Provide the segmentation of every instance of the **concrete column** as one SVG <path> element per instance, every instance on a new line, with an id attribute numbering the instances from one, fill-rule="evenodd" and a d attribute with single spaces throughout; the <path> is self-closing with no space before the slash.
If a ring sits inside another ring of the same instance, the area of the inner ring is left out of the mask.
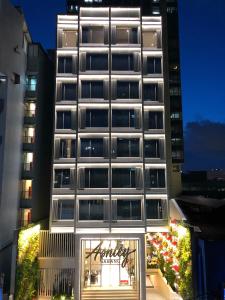
<path id="1" fill-rule="evenodd" d="M 75 272 L 77 275 L 75 276 L 74 291 L 74 296 L 76 300 L 80 300 L 81 298 L 80 279 L 81 281 L 81 240 L 79 235 L 75 235 L 75 255 Z"/>
<path id="2" fill-rule="evenodd" d="M 146 266 L 145 249 L 145 235 L 142 235 L 139 240 L 139 253 L 140 271 L 140 299 L 142 300 L 146 300 Z"/>

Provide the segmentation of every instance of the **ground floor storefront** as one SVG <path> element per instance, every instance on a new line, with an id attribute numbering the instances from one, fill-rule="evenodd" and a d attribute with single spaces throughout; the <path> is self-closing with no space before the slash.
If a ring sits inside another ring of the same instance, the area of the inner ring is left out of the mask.
<path id="1" fill-rule="evenodd" d="M 113 234 L 109 235 L 105 234 L 82 235 L 64 234 L 51 234 L 48 232 L 41 232 L 39 261 L 40 265 L 40 275 L 38 295 L 38 300 L 47 299 L 53 299 L 62 300 L 66 299 L 85 300 L 92 300 L 96 299 L 100 300 L 139 300 L 181 299 L 167 284 L 160 270 L 156 268 L 152 269 L 147 267 L 147 263 L 148 249 L 146 245 L 146 234 Z"/>

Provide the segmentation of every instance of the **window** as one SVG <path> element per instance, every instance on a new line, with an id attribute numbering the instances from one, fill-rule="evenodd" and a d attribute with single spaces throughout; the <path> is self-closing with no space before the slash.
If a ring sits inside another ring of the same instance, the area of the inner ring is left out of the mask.
<path id="1" fill-rule="evenodd" d="M 134 110 L 130 109 L 132 110 L 112 110 L 112 127 L 134 127 L 135 125 L 135 114 Z"/>
<path id="2" fill-rule="evenodd" d="M 119 25 L 116 29 L 116 43 L 119 44 L 137 44 L 138 42 L 138 30 L 137 28 L 123 27 L 119 27 Z"/>
<path id="3" fill-rule="evenodd" d="M 150 74 L 161 74 L 162 70 L 161 65 L 161 57 L 147 57 L 147 73 Z"/>
<path id="4" fill-rule="evenodd" d="M 68 83 L 63 83 L 62 86 L 62 100 L 67 101 L 75 101 L 77 98 L 77 91 L 76 84 Z"/>
<path id="5" fill-rule="evenodd" d="M 104 88 L 103 81 L 82 81 L 81 86 L 81 97 L 83 98 L 87 98 L 87 99 L 91 98 L 104 99 Z"/>
<path id="6" fill-rule="evenodd" d="M 62 35 L 62 47 L 68 47 L 66 48 L 75 47 L 77 46 L 77 31 L 75 30 L 63 30 Z"/>
<path id="7" fill-rule="evenodd" d="M 30 76 L 27 76 L 26 79 L 26 90 L 29 91 L 33 92 L 36 91 L 37 85 L 37 80 L 36 76 L 32 76 L 34 75 Z"/>
<path id="8" fill-rule="evenodd" d="M 145 140 L 144 146 L 145 156 L 145 157 L 150 158 L 160 158 L 160 157 L 159 140 Z"/>
<path id="9" fill-rule="evenodd" d="M 135 169 L 131 168 L 128 169 L 124 168 L 120 168 L 118 169 L 112 169 L 112 188 L 136 188 L 135 173 Z"/>
<path id="10" fill-rule="evenodd" d="M 112 70 L 121 71 L 129 71 L 134 70 L 134 63 L 133 54 L 113 54 L 112 57 Z"/>
<path id="11" fill-rule="evenodd" d="M 163 211 L 162 200 L 160 199 L 146 199 L 146 218 L 149 219 L 163 219 Z"/>
<path id="12" fill-rule="evenodd" d="M 148 174 L 146 182 L 147 182 L 147 187 L 152 188 L 165 188 L 165 170 L 163 169 L 151 169 L 147 170 Z"/>
<path id="13" fill-rule="evenodd" d="M 139 139 L 137 138 L 133 139 L 129 139 L 119 138 L 117 140 L 117 156 L 120 157 L 139 157 Z"/>
<path id="14" fill-rule="evenodd" d="M 23 152 L 23 171 L 31 171 L 33 167 L 33 152 Z"/>
<path id="15" fill-rule="evenodd" d="M 81 157 L 103 157 L 103 139 L 83 139 L 82 137 L 81 142 Z"/>
<path id="16" fill-rule="evenodd" d="M 58 73 L 72 73 L 72 57 L 67 56 L 63 57 L 65 56 L 62 56 L 58 57 Z"/>
<path id="17" fill-rule="evenodd" d="M 28 101 L 29 102 L 25 102 L 24 105 L 24 116 L 27 117 L 35 117 L 36 105 L 34 102 Z"/>
<path id="18" fill-rule="evenodd" d="M 163 112 L 151 111 L 149 113 L 149 129 L 163 129 Z"/>
<path id="19" fill-rule="evenodd" d="M 108 169 L 87 169 L 89 168 L 85 169 L 85 188 L 107 188 L 108 186 Z"/>
<path id="20" fill-rule="evenodd" d="M 24 127 L 23 130 L 23 142 L 26 143 L 34 143 L 35 139 L 35 129 L 32 127 Z"/>
<path id="21" fill-rule="evenodd" d="M 89 109 L 87 109 L 86 112 L 86 127 L 108 127 L 108 110 L 100 109 L 93 110 Z"/>
<path id="22" fill-rule="evenodd" d="M 118 81 L 117 84 L 117 98 L 120 99 L 135 99 L 139 98 L 139 82 L 134 82 L 122 81 Z"/>
<path id="23" fill-rule="evenodd" d="M 82 221 L 98 221 L 103 220 L 104 216 L 103 205 L 103 200 L 99 199 L 100 200 L 80 200 L 79 203 L 79 220 Z"/>
<path id="24" fill-rule="evenodd" d="M 75 158 L 76 156 L 76 140 L 72 139 L 60 139 L 59 146 L 59 158 Z"/>
<path id="25" fill-rule="evenodd" d="M 91 27 L 82 27 L 82 43 L 89 43 L 104 44 L 105 35 L 104 31 L 104 27 L 100 26 L 93 26 Z"/>
<path id="26" fill-rule="evenodd" d="M 139 200 L 132 200 L 118 199 L 117 202 L 117 220 L 141 220 L 141 201 Z"/>
<path id="27" fill-rule="evenodd" d="M 58 219 L 61 220 L 73 220 L 74 218 L 74 201 L 72 200 L 59 200 L 58 203 Z"/>
<path id="28" fill-rule="evenodd" d="M 56 126 L 57 129 L 71 129 L 71 111 L 57 111 L 57 115 Z"/>
<path id="29" fill-rule="evenodd" d="M 86 57 L 86 70 L 100 70 L 98 71 L 104 70 L 108 70 L 108 54 L 87 54 Z"/>
<path id="30" fill-rule="evenodd" d="M 21 180 L 21 195 L 22 199 L 28 200 L 32 198 L 32 180 L 27 180 L 27 179 L 25 180 Z"/>
<path id="31" fill-rule="evenodd" d="M 70 179 L 70 169 L 55 169 L 55 175 L 54 188 L 66 188 L 70 187 L 71 180 Z"/>
<path id="32" fill-rule="evenodd" d="M 143 87 L 143 97 L 144 101 L 159 101 L 158 92 L 158 84 L 153 83 L 155 84 L 150 83 L 152 84 L 144 84 Z"/>
<path id="33" fill-rule="evenodd" d="M 157 31 L 153 30 L 155 31 L 143 31 L 143 47 L 150 48 L 160 48 L 159 41 L 159 39 Z"/>

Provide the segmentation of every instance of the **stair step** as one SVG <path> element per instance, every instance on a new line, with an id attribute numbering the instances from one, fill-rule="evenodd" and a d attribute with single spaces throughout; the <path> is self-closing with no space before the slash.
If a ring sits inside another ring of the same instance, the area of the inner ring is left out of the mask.
<path id="1" fill-rule="evenodd" d="M 82 300 L 125 300 L 138 300 L 139 298 L 137 291 L 127 290 L 84 290 L 82 293 Z"/>

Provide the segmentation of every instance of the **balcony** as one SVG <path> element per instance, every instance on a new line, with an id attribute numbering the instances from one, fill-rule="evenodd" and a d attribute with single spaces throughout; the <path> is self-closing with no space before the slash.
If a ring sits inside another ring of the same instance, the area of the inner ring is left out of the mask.
<path id="1" fill-rule="evenodd" d="M 33 162 L 27 162 L 29 163 L 24 162 L 23 164 L 22 162 L 22 178 L 27 179 L 31 179 L 33 174 L 32 175 L 33 166 Z"/>
<path id="2" fill-rule="evenodd" d="M 25 110 L 24 113 L 24 124 L 29 125 L 34 125 L 36 121 L 35 110 Z"/>

